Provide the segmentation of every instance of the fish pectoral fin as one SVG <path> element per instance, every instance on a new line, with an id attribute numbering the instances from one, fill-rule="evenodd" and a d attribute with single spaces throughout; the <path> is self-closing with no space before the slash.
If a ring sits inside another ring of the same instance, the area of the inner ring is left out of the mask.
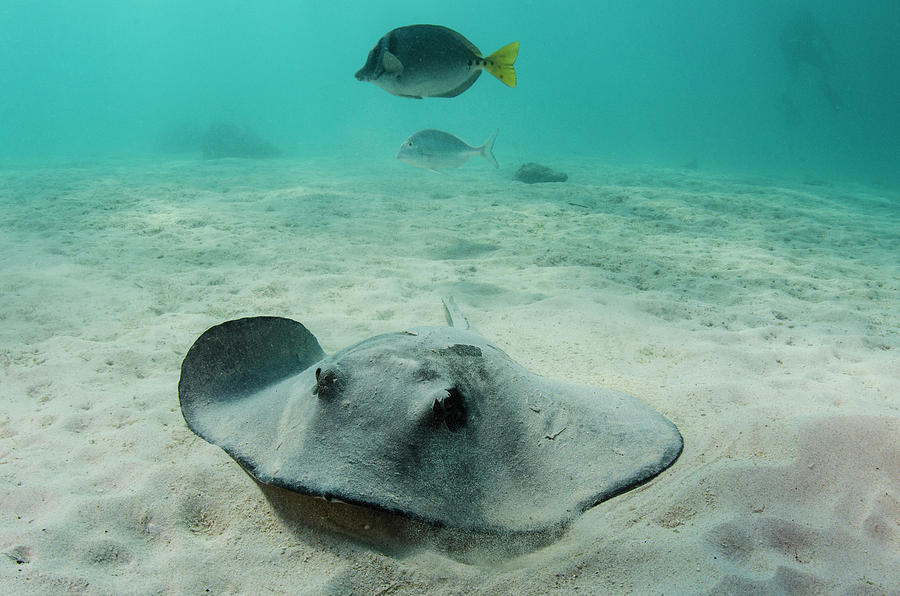
<path id="1" fill-rule="evenodd" d="M 402 73 L 403 69 L 403 65 L 399 59 L 395 55 L 388 51 L 384 51 L 382 55 L 382 66 L 385 73 L 394 74 Z"/>
<path id="2" fill-rule="evenodd" d="M 515 87 L 517 81 L 514 63 L 517 57 L 519 46 L 519 42 L 512 42 L 488 56 L 485 60 L 484 68 L 503 83 L 511 87 Z"/>

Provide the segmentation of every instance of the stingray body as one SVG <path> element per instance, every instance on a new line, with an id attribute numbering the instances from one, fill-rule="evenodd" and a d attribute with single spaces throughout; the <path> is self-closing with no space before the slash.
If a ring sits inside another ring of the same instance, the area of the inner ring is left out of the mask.
<path id="1" fill-rule="evenodd" d="M 445 301 L 449 326 L 422 327 L 373 337 L 326 356 L 313 335 L 297 321 L 270 316 L 233 320 L 209 329 L 194 343 L 184 360 L 179 387 L 181 407 L 187 424 L 196 434 L 226 450 L 257 481 L 304 494 L 366 506 L 447 527 L 493 532 L 534 531 L 564 523 L 586 509 L 652 478 L 674 462 L 682 450 L 682 437 L 672 423 L 637 399 L 611 390 L 563 382 L 533 375 L 474 331 L 451 301 Z"/>

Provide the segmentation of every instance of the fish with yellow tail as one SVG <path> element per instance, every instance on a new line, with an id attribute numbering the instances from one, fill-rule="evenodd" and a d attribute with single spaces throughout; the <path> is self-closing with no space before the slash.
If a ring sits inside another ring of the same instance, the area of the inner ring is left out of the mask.
<path id="1" fill-rule="evenodd" d="M 468 89 L 485 70 L 510 87 L 516 87 L 516 75 L 514 66 L 519 46 L 518 42 L 513 42 L 484 58 L 475 45 L 456 31 L 443 26 L 420 24 L 393 29 L 381 38 L 369 54 L 366 63 L 355 75 L 358 80 L 372 82 L 392 94 L 412 98 L 435 97 L 455 97 Z"/>

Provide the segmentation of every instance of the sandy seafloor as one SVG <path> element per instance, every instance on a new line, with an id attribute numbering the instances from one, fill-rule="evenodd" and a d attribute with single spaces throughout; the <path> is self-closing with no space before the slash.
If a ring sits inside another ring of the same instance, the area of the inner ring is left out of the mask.
<path id="1" fill-rule="evenodd" d="M 512 167 L 496 171 L 478 163 L 440 176 L 399 164 L 184 159 L 0 170 L 0 594 L 123 594 L 304 594 L 793 593 L 899 594 L 900 579 L 900 196 L 890 190 L 651 168 L 629 169 L 582 162 L 552 162 L 571 174 L 567 183 L 528 186 L 511 180 Z M 183 421 L 176 396 L 180 363 L 190 345 L 206 328 L 228 319 L 265 313 L 303 321 L 328 352 L 378 333 L 444 322 L 440 296 L 451 293 L 476 328 L 520 363 L 538 374 L 615 388 L 643 399 L 679 425 L 687 447 L 675 465 L 651 482 L 587 511 L 561 534 L 538 542 L 536 551 L 518 554 L 514 541 L 452 535 L 315 501 L 296 517 L 279 515 L 253 481 L 224 452 L 193 435 Z"/>

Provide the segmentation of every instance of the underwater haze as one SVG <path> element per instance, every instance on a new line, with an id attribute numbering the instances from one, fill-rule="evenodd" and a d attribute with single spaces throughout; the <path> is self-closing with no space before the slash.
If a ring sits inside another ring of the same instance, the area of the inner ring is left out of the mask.
<path id="1" fill-rule="evenodd" d="M 0 159 L 7 161 L 129 157 L 179 147 L 165 140 L 225 121 L 254 131 L 290 155 L 390 160 L 405 137 L 422 127 L 449 130 L 477 146 L 499 127 L 498 158 L 577 156 L 618 162 L 780 173 L 896 185 L 900 166 L 900 46 L 897 42 L 900 5 L 892 0 L 842 1 L 608 1 L 389 2 L 385 3 L 276 1 L 253 3 L 213 0 L 47 1 L 1 0 L 0 9 Z M 391 28 L 414 23 L 437 23 L 458 30 L 487 54 L 512 41 L 519 41 L 518 88 L 510 89 L 487 77 L 455 99 L 401 100 L 352 77 L 376 41 Z M 779 41 L 797 18 L 813 23 L 818 47 L 830 46 L 828 65 L 803 58 L 803 42 L 788 49 Z"/>
<path id="2" fill-rule="evenodd" d="M 900 566 L 900 1 L 896 0 L 465 0 L 378 2 L 338 0 L 0 0 L 0 594 L 344 594 L 534 596 L 553 594 L 898 594 Z M 404 29 L 367 57 L 385 33 L 414 23 L 446 26 Z M 508 63 L 518 46 L 514 88 Z M 472 64 L 488 70 L 473 81 Z"/>

